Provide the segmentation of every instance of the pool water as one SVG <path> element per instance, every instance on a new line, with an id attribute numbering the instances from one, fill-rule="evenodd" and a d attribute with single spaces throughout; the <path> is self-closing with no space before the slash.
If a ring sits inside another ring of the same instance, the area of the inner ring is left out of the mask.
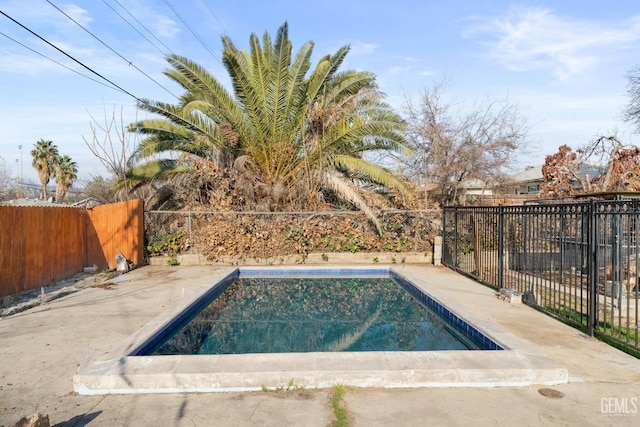
<path id="1" fill-rule="evenodd" d="M 157 344 L 149 354 L 158 355 L 325 352 L 466 350 L 482 348 L 471 336 L 457 330 L 416 300 L 402 285 L 388 277 L 345 278 L 241 277 L 232 282 L 214 299 L 199 312 L 188 317 L 181 327 Z"/>

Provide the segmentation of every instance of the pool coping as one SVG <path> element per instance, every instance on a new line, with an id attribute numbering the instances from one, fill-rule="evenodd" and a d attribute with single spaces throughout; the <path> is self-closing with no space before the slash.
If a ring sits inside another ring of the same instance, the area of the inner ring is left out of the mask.
<path id="1" fill-rule="evenodd" d="M 393 267 L 364 268 L 360 266 L 328 267 L 298 266 L 285 268 L 293 275 L 333 273 L 337 271 L 354 275 L 393 274 L 411 283 L 444 306 L 455 316 L 467 322 L 500 345 L 504 350 L 409 352 L 300 353 L 227 355 L 133 356 L 157 333 L 173 322 L 176 316 L 210 291 L 213 284 L 235 273 L 282 275 L 282 267 L 267 267 L 231 268 L 213 275 L 207 284 L 201 286 L 181 302 L 163 312 L 100 359 L 81 365 L 73 381 L 74 391 L 82 395 L 114 394 L 247 391 L 292 387 L 325 388 L 340 384 L 345 386 L 399 388 L 422 387 L 479 387 L 524 386 L 535 384 L 553 385 L 568 383 L 568 371 L 532 346 L 487 319 L 470 312 L 443 289 L 430 283 L 428 279 Z"/>

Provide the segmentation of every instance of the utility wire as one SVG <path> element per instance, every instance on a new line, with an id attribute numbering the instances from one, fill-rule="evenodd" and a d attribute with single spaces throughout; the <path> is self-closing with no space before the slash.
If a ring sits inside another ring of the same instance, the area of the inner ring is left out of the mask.
<path id="1" fill-rule="evenodd" d="M 117 88 L 106 84 L 98 80 L 86 75 L 81 73 L 74 69 L 65 65 L 43 54 L 20 42 L 7 35 L 0 31 L 0 35 L 5 37 L 28 50 L 44 58 L 81 76 L 111 89 L 117 90 Z"/>
<path id="2" fill-rule="evenodd" d="M 141 36 L 164 56 L 166 52 L 162 51 L 159 47 L 150 40 L 123 16 L 111 5 L 105 0 L 102 0 L 104 4 L 108 7 L 124 21 L 135 31 Z"/>
<path id="3" fill-rule="evenodd" d="M 185 20 L 177 11 L 171 4 L 168 0 L 164 0 L 165 4 L 169 7 L 185 26 L 200 43 L 218 62 L 222 64 L 220 60 L 214 53 L 206 44 L 197 34 Z"/>
<path id="4" fill-rule="evenodd" d="M 30 29 L 2 11 L 0 9 L 0 13 L 30 33 L 60 52 L 92 73 L 96 75 L 102 79 L 106 81 L 121 91 L 126 94 L 137 100 L 138 102 L 142 102 L 142 100 L 105 77 L 67 53 L 50 42 Z"/>
<path id="5" fill-rule="evenodd" d="M 143 28 L 157 41 L 169 52 L 174 53 L 170 48 L 166 45 L 150 30 L 141 22 L 124 6 L 117 0 L 113 0 L 132 18 Z"/>
<path id="6" fill-rule="evenodd" d="M 79 23 L 74 19 L 49 0 L 46 0 L 48 3 L 69 19 L 77 25 L 84 30 L 102 44 L 134 68 L 167 92 L 171 95 L 178 99 L 180 99 L 165 87 L 150 76 L 138 67 L 131 61 L 126 59 L 120 54 L 86 28 Z"/>
<path id="7" fill-rule="evenodd" d="M 201 0 L 202 2 L 213 16 L 216 20 L 220 26 L 223 30 L 226 35 L 228 35 L 228 33 L 226 29 L 222 23 L 218 18 L 206 1 L 207 0 Z"/>

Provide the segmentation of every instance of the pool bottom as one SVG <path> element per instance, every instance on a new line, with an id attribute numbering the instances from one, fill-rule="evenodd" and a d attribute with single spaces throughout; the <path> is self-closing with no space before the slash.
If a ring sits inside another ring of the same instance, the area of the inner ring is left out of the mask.
<path id="1" fill-rule="evenodd" d="M 354 278 L 337 275 L 308 277 L 264 277 L 258 270 L 254 276 L 243 269 L 233 282 L 214 285 L 223 288 L 219 295 L 212 290 L 211 297 L 197 304 L 185 324 L 178 323 L 157 337 L 157 344 L 151 349 L 141 349 L 136 356 L 180 355 L 333 352 L 472 350 L 485 349 L 484 342 L 458 325 L 446 321 L 421 302 L 420 295 L 385 271 L 378 276 Z"/>
<path id="2" fill-rule="evenodd" d="M 459 313 L 465 312 L 465 320 L 489 335 L 499 338 L 505 349 L 500 351 L 463 351 L 340 353 L 302 353 L 223 355 L 155 356 L 130 356 L 142 345 L 193 302 L 192 298 L 176 307 L 163 313 L 103 358 L 80 368 L 74 379 L 74 390 L 83 395 L 107 394 L 246 391 L 280 388 L 292 383 L 307 388 L 324 388 L 339 384 L 357 387 L 477 387 L 522 386 L 537 384 L 554 385 L 568 382 L 567 368 L 555 364 L 522 341 L 464 308 L 448 293 L 446 288 L 434 286 L 421 274 L 409 274 L 404 270 L 401 275 L 423 291 L 435 297 L 452 312 Z M 219 277 L 203 278 L 203 283 L 223 278 L 235 269 L 230 268 Z M 195 294 L 202 294 L 212 287 L 207 283 Z"/>

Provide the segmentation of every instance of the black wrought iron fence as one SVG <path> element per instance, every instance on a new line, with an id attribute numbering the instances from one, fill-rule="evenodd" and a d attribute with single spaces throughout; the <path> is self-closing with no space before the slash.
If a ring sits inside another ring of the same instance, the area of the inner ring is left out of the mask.
<path id="1" fill-rule="evenodd" d="M 488 207 L 446 207 L 443 211 L 443 264 L 497 289 L 510 289 L 523 293 L 523 300 L 587 332 L 636 351 L 640 349 L 638 331 L 638 299 L 640 288 L 637 283 L 640 249 L 637 236 L 640 231 L 640 201 L 633 200 L 619 201 L 593 201 L 573 203 Z"/>

